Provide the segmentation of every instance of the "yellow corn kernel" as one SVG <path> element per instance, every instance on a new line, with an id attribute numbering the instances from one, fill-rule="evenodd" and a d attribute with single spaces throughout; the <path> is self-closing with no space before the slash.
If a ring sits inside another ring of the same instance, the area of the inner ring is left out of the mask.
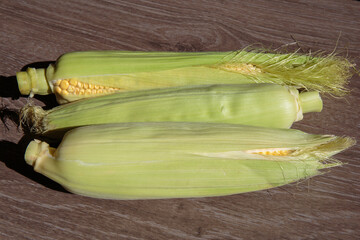
<path id="1" fill-rule="evenodd" d="M 72 85 L 70 85 L 67 89 L 68 92 L 71 93 L 75 92 L 75 87 Z"/>
<path id="2" fill-rule="evenodd" d="M 75 79 L 70 79 L 70 85 L 75 86 L 77 86 L 77 80 Z"/>
<path id="3" fill-rule="evenodd" d="M 60 94 L 61 94 L 62 90 L 59 86 L 56 86 L 54 89 L 55 93 Z"/>
<path id="4" fill-rule="evenodd" d="M 60 84 L 60 88 L 64 90 L 66 90 L 69 86 L 69 81 L 67 80 L 62 80 Z"/>
<path id="5" fill-rule="evenodd" d="M 62 80 L 57 80 L 54 85 L 57 86 L 59 86 Z"/>

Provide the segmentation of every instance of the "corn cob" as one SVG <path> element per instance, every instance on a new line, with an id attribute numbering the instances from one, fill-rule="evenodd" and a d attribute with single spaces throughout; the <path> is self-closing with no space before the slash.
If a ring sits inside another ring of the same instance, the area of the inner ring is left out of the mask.
<path id="1" fill-rule="evenodd" d="M 305 112 L 319 112 L 322 108 L 322 102 L 318 92 L 311 92 L 299 93 L 297 89 L 273 84 L 240 84 L 236 85 L 206 85 L 188 87 L 168 88 L 126 92 L 88 99 L 59 106 L 47 111 L 37 106 L 26 106 L 21 112 L 21 122 L 35 133 L 43 134 L 57 130 L 66 130 L 70 128 L 85 125 L 126 122 L 212 122 L 233 123 L 269 127 L 288 128 L 296 121 L 301 120 Z"/>
<path id="2" fill-rule="evenodd" d="M 62 55 L 55 64 L 51 64 L 47 69 L 41 69 L 29 68 L 25 71 L 16 73 L 20 92 L 25 95 L 30 94 L 31 96 L 35 94 L 46 95 L 54 92 L 58 101 L 62 104 L 84 98 L 113 93 L 119 91 L 127 91 L 190 85 L 217 84 L 274 83 L 284 85 L 284 84 L 338 95 L 343 95 L 346 91 L 344 86 L 351 75 L 349 69 L 352 65 L 348 60 L 333 55 L 321 56 L 300 55 L 296 53 L 288 54 L 278 54 L 255 51 L 240 50 L 232 52 L 144 52 L 110 51 L 73 52 Z"/>
<path id="3" fill-rule="evenodd" d="M 47 143 L 36 140 L 30 143 L 25 154 L 25 161 L 37 171 L 62 185 L 71 192 L 91 197 L 115 199 L 147 199 L 220 196 L 266 189 L 276 187 L 320 174 L 319 170 L 340 165 L 342 164 L 334 159 L 328 160 L 331 156 L 353 145 L 354 139 L 327 135 L 313 135 L 291 129 L 273 129 L 227 124 L 187 123 L 126 123 L 120 124 L 96 125 L 76 128 L 68 132 L 57 149 L 50 147 Z"/>

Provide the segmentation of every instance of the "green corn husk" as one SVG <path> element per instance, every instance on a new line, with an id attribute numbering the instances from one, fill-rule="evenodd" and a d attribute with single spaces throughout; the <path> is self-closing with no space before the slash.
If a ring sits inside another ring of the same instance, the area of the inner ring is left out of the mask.
<path id="1" fill-rule="evenodd" d="M 46 95 L 54 92 L 59 103 L 65 103 L 85 98 L 107 94 L 117 91 L 127 91 L 179 86 L 211 84 L 238 84 L 261 83 L 274 83 L 284 85 L 289 85 L 313 91 L 324 92 L 340 96 L 347 92 L 345 85 L 351 76 L 350 69 L 353 65 L 347 59 L 331 54 L 327 55 L 321 54 L 312 55 L 295 53 L 285 54 L 269 53 L 255 50 L 251 51 L 246 49 L 232 52 L 142 52 L 120 51 L 90 51 L 66 53 L 59 58 L 55 64 L 51 64 L 47 69 L 40 69 L 30 68 L 25 72 L 17 72 L 19 89 L 22 94 L 37 94 Z"/>
<path id="2" fill-rule="evenodd" d="M 73 193 L 97 198 L 118 199 L 152 199 L 220 196 L 267 189 L 291 183 L 320 174 L 322 169 L 342 165 L 338 160 L 330 159 L 333 155 L 353 145 L 355 141 L 351 138 L 326 135 L 314 135 L 291 129 L 275 129 L 225 124 L 187 123 L 124 123 L 118 124 L 98 125 L 76 128 L 68 132 L 57 149 L 51 148 L 47 143 L 36 140 L 30 143 L 25 154 L 25 159 L 28 164 L 34 166 L 34 170 L 57 182 Z"/>
<path id="3" fill-rule="evenodd" d="M 322 102 L 318 92 L 311 92 L 299 93 L 297 89 L 273 84 L 241 84 L 237 85 L 218 85 L 169 88 L 118 93 L 74 102 L 56 107 L 47 112 L 36 106 L 27 106 L 21 110 L 21 123 L 36 134 L 44 134 L 56 131 L 62 131 L 79 126 L 109 123 L 130 122 L 206 122 L 231 123 L 280 128 L 289 128 L 294 122 L 303 119 L 303 113 L 312 112 L 320 112 L 322 108 Z"/>

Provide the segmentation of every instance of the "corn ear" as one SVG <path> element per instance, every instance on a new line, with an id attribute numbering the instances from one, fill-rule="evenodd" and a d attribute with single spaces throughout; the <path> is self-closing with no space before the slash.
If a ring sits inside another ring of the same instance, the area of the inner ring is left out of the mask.
<path id="1" fill-rule="evenodd" d="M 66 53 L 46 69 L 29 68 L 25 71 L 17 73 L 19 89 L 22 94 L 35 94 L 46 95 L 54 92 L 59 103 L 66 103 L 84 98 L 103 95 L 121 91 L 128 91 L 189 85 L 222 84 L 274 83 L 284 85 L 288 85 L 320 92 L 328 92 L 335 95 L 343 95 L 347 91 L 345 86 L 351 75 L 349 70 L 352 65 L 348 60 L 334 55 L 302 55 L 297 53 L 285 54 L 280 54 L 257 51 L 249 51 L 245 49 L 231 52 L 140 52 L 118 51 L 90 51 Z"/>
<path id="2" fill-rule="evenodd" d="M 237 85 L 207 85 L 184 87 L 125 92 L 78 101 L 56 107 L 46 112 L 39 107 L 29 105 L 21 110 L 21 121 L 23 126 L 38 134 L 44 134 L 58 130 L 65 130 L 78 126 L 98 124 L 126 122 L 212 122 L 244 124 L 258 126 L 282 128 L 289 128 L 294 122 L 303 119 L 303 113 L 322 111 L 322 102 L 318 92 L 311 92 L 299 93 L 297 89 L 273 84 L 241 84 Z"/>
<path id="3" fill-rule="evenodd" d="M 330 157 L 353 145 L 354 139 L 327 135 L 313 135 L 291 129 L 273 129 L 226 124 L 186 123 L 126 123 L 121 124 L 96 125 L 76 128 L 66 134 L 57 149 L 49 147 L 47 143 L 36 140 L 30 143 L 25 154 L 25 160 L 36 171 L 59 183 L 71 192 L 91 197 L 115 199 L 148 199 L 198 197 L 220 196 L 260 190 L 276 187 L 320 174 L 321 169 L 342 165 Z"/>

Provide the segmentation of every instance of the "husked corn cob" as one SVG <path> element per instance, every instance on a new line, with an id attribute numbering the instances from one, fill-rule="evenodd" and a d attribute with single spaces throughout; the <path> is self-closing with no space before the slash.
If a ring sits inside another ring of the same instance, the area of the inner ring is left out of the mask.
<path id="1" fill-rule="evenodd" d="M 59 103 L 65 103 L 84 98 L 102 95 L 120 91 L 128 91 L 189 85 L 220 84 L 274 83 L 283 84 L 339 95 L 347 91 L 344 86 L 351 75 L 349 69 L 353 65 L 347 60 L 333 55 L 321 56 L 300 55 L 296 53 L 290 54 L 278 54 L 241 50 L 232 52 L 140 52 L 118 51 L 91 51 L 66 53 L 59 58 L 55 64 L 51 64 L 47 69 L 41 69 L 29 68 L 25 71 L 17 73 L 19 89 L 22 94 L 35 94 L 46 95 L 54 92 Z"/>
<path id="2" fill-rule="evenodd" d="M 36 106 L 26 106 L 21 112 L 21 123 L 34 132 L 40 134 L 86 125 L 125 122 L 212 122 L 244 124 L 258 126 L 282 128 L 289 128 L 294 122 L 303 119 L 303 113 L 322 111 L 322 102 L 318 92 L 311 92 L 299 93 L 297 89 L 273 84 L 239 84 L 237 85 L 206 85 L 188 87 L 168 88 L 118 93 L 74 102 L 56 107 L 47 112 Z"/>
<path id="3" fill-rule="evenodd" d="M 96 125 L 76 128 L 67 132 L 57 149 L 49 147 L 47 143 L 36 140 L 30 143 L 25 154 L 25 160 L 36 171 L 59 183 L 72 193 L 98 198 L 121 199 L 151 199 L 220 196 L 272 188 L 321 174 L 319 170 L 340 165 L 341 163 L 329 157 L 355 144 L 351 138 L 326 135 L 313 135 L 290 129 L 275 129 L 225 124 L 189 123 L 125 123 L 121 124 Z"/>

